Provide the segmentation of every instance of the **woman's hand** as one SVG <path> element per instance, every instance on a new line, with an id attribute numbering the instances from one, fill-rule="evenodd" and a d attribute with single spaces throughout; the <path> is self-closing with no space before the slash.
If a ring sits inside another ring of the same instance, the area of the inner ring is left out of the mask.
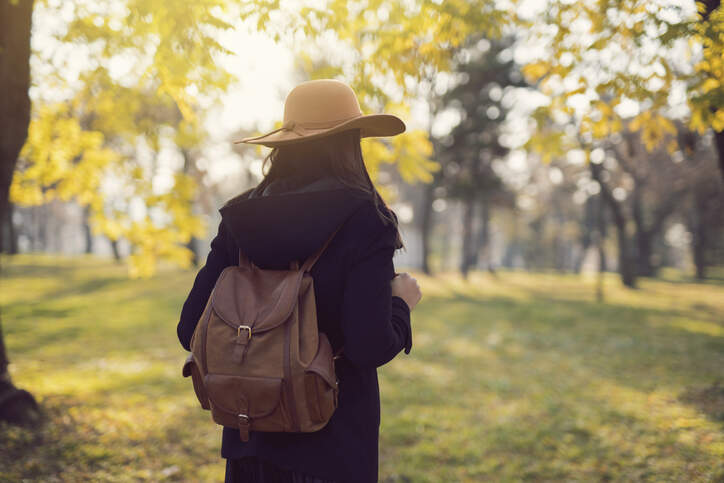
<path id="1" fill-rule="evenodd" d="M 417 280 L 408 273 L 404 272 L 396 275 L 391 281 L 392 295 L 401 297 L 407 304 L 411 312 L 422 296 Z"/>

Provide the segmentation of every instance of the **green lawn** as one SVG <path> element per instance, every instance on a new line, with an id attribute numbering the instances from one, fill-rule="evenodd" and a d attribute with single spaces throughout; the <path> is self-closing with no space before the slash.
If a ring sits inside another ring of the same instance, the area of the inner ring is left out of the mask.
<path id="1" fill-rule="evenodd" d="M 467 283 L 454 274 L 428 278 L 416 274 L 425 296 L 413 313 L 414 341 L 411 355 L 402 354 L 382 370 L 381 481 L 396 481 L 724 481 L 724 285 L 643 280 L 638 291 L 623 290 L 613 274 L 605 280 L 606 303 L 595 303 L 593 280 L 571 275 L 502 273 L 496 276 L 476 272 Z M 223 465 L 219 455 L 220 431 L 196 402 L 190 382 L 179 375 L 185 353 L 176 340 L 176 318 L 195 274 L 168 268 L 151 280 L 127 280 L 124 267 L 93 258 L 18 257 L 4 259 L 0 303 L 14 381 L 38 396 L 51 421 L 38 432 L 0 426 L 0 480 L 63 481 L 222 481 Z"/>

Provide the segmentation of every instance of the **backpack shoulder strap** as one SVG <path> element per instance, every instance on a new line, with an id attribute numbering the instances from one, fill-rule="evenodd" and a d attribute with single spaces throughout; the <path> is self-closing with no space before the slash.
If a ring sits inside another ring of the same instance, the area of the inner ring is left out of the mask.
<path id="1" fill-rule="evenodd" d="M 247 269 L 251 270 L 252 266 L 256 265 L 245 255 L 241 249 L 238 249 L 238 266 L 247 268 Z"/>
<path id="2" fill-rule="evenodd" d="M 311 256 L 306 260 L 302 266 L 301 270 L 304 272 L 309 272 L 314 265 L 325 250 L 329 244 L 336 234 L 340 229 L 344 223 L 341 223 L 335 230 L 320 248 Z"/>

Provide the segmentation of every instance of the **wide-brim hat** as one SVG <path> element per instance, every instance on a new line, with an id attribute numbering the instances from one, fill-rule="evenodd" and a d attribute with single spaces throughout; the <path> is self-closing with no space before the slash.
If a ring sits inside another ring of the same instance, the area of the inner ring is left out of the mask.
<path id="1" fill-rule="evenodd" d="M 402 119 L 390 114 L 362 114 L 358 100 L 352 88 L 343 82 L 331 79 L 320 79 L 301 83 L 291 90 L 285 101 L 283 127 L 258 136 L 245 138 L 234 143 L 258 144 L 273 147 L 287 145 L 328 136 L 345 130 L 360 129 L 360 137 L 382 137 L 393 136 L 404 132 L 406 127 Z"/>

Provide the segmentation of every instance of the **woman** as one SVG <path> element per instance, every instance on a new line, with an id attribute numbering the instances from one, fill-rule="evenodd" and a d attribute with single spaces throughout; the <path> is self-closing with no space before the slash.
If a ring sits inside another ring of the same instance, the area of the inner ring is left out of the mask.
<path id="1" fill-rule="evenodd" d="M 251 432 L 248 442 L 241 442 L 238 429 L 224 427 L 221 452 L 227 460 L 226 482 L 370 482 L 377 481 L 380 405 L 377 369 L 404 349 L 408 354 L 412 343 L 410 312 L 422 297 L 416 280 L 406 273 L 395 275 L 392 258 L 395 250 L 403 246 L 394 213 L 386 206 L 371 181 L 363 161 L 360 146 L 361 137 L 397 135 L 406 129 L 402 120 L 388 114 L 362 115 L 353 90 L 339 80 L 315 80 L 298 85 L 286 98 L 283 128 L 241 142 L 265 145 L 274 148 L 266 160 L 271 167 L 260 184 L 226 203 L 221 210 L 222 220 L 204 267 L 200 270 L 182 311 L 178 328 L 179 341 L 188 350 L 193 331 L 222 269 L 237 263 L 239 249 L 261 269 L 287 269 L 292 261 L 306 259 L 339 227 L 336 235 L 311 270 L 314 281 L 319 329 L 327 335 L 335 352 L 342 349 L 342 355 L 336 362 L 339 391 L 338 407 L 325 427 L 314 433 L 283 433 Z"/>

